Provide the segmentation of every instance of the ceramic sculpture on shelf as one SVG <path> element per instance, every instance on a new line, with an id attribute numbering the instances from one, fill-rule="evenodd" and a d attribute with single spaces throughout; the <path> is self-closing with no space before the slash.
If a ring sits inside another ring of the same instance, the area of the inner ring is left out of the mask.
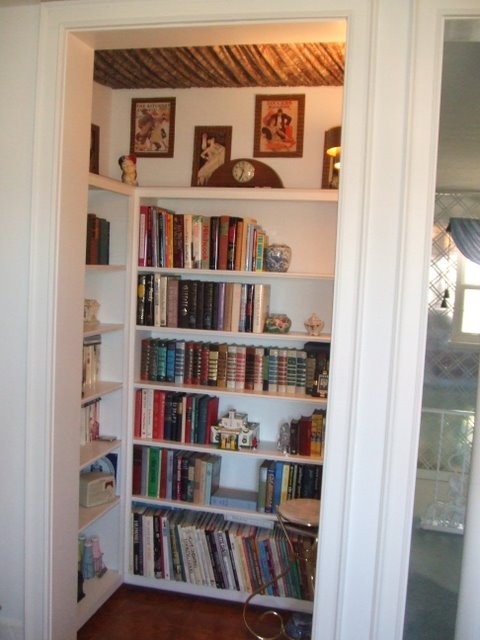
<path id="1" fill-rule="evenodd" d="M 313 312 L 310 317 L 304 322 L 305 328 L 309 336 L 316 336 L 320 335 L 322 331 L 324 326 L 324 322 Z"/>
<path id="2" fill-rule="evenodd" d="M 118 161 L 120 166 L 122 170 L 122 174 L 121 179 L 123 183 L 135 186 L 139 185 L 138 184 L 137 179 L 136 160 L 136 156 L 132 154 L 128 155 L 122 155 Z"/>

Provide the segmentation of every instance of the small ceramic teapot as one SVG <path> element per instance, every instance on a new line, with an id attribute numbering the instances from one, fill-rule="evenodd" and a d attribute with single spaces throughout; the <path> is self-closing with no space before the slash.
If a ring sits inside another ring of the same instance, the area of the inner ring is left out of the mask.
<path id="1" fill-rule="evenodd" d="M 304 323 L 305 328 L 308 334 L 312 336 L 316 336 L 320 335 L 324 327 L 324 322 L 313 312 L 311 315 Z"/>

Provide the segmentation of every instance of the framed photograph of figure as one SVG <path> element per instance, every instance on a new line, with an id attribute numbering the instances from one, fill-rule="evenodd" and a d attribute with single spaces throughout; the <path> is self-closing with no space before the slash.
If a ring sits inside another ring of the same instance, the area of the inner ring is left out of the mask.
<path id="1" fill-rule="evenodd" d="M 194 132 L 194 147 L 191 186 L 208 186 L 209 178 L 216 169 L 226 162 L 230 161 L 232 133 L 232 126 L 196 126 Z"/>
<path id="2" fill-rule="evenodd" d="M 257 95 L 255 105 L 254 150 L 254 157 L 302 157 L 303 153 L 304 122 L 305 112 L 305 94 L 293 94 L 291 95 Z"/>
<path id="3" fill-rule="evenodd" d="M 148 98 L 146 99 L 132 99 L 131 114 L 131 128 L 130 153 L 140 157 L 174 157 L 175 111 L 175 98 Z"/>

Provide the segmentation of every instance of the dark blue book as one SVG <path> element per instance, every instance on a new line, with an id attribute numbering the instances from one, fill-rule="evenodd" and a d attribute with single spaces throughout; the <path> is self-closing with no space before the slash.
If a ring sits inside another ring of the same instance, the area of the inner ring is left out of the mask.
<path id="1" fill-rule="evenodd" d="M 168 340 L 167 343 L 167 349 L 166 372 L 166 382 L 175 382 L 175 358 L 176 340 Z"/>

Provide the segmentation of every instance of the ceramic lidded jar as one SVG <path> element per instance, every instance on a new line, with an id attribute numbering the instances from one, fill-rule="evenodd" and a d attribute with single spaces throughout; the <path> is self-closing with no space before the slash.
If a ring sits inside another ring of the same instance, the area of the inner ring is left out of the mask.
<path id="1" fill-rule="evenodd" d="M 264 251 L 264 267 L 266 271 L 273 272 L 286 272 L 290 266 L 291 256 L 291 247 L 285 244 L 271 244 Z"/>

